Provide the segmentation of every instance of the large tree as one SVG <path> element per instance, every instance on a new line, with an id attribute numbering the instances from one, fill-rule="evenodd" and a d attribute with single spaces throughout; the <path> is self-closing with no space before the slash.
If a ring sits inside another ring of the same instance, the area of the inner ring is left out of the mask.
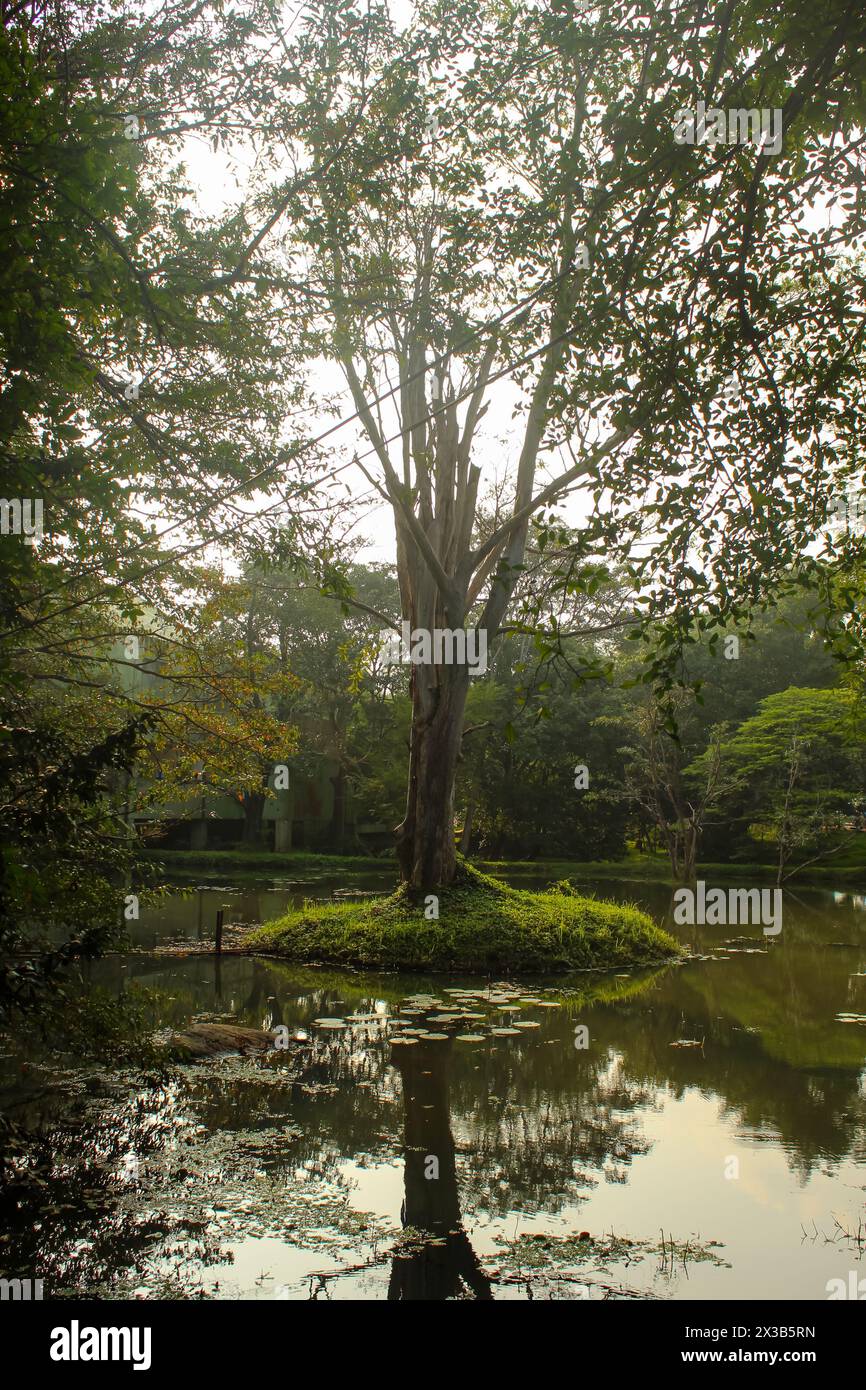
<path id="1" fill-rule="evenodd" d="M 823 522 L 831 479 L 857 471 L 863 421 L 857 386 L 864 326 L 861 273 L 848 253 L 862 230 L 863 26 L 855 4 L 718 4 L 492 5 L 452 1 L 417 8 L 399 28 L 384 6 L 313 5 L 287 43 L 294 84 L 290 98 L 273 102 L 271 139 L 311 175 L 301 192 L 273 198 L 290 215 L 278 228 L 273 273 L 304 275 L 315 301 L 285 308 L 312 351 L 339 362 L 367 439 L 357 463 L 393 510 L 403 617 L 416 629 L 477 627 L 495 644 L 523 569 L 529 525 L 579 486 L 590 514 L 574 550 L 578 558 L 602 547 L 632 557 L 657 638 L 650 676 L 671 682 L 698 608 L 714 623 L 758 600 L 806 551 Z M 406 812 L 397 838 L 403 876 L 417 889 L 448 883 L 454 874 L 453 795 L 470 676 L 467 666 L 433 660 L 411 668 L 413 720 Z M 480 426 L 486 408 L 504 403 L 515 410 L 504 449 L 510 485 L 507 513 L 493 531 L 475 525 L 482 462 L 492 449 Z M 734 118 L 689 142 L 683 112 L 700 102 Z M 782 138 L 762 148 L 747 113 L 763 110 Z"/>

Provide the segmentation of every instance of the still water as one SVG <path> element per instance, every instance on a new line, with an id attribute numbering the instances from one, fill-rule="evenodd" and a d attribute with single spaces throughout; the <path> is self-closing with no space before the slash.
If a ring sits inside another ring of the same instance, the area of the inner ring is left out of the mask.
<path id="1" fill-rule="evenodd" d="M 380 872 L 268 884 L 214 883 L 169 899 L 134 924 L 136 951 L 98 963 L 90 978 L 115 993 L 145 988 L 149 1023 L 177 1029 L 196 1019 L 289 1028 L 290 1048 L 258 1058 L 226 1057 L 184 1066 L 150 1086 L 121 1069 L 33 1066 L 19 1118 L 48 1123 L 58 1166 L 66 1165 L 69 1200 L 5 1246 L 5 1265 L 39 1262 L 50 1295 L 287 1299 L 546 1298 L 827 1299 L 827 1280 L 866 1276 L 866 1071 L 866 898 L 860 893 L 798 888 L 785 894 L 783 931 L 777 939 L 731 927 L 671 927 L 671 890 L 635 882 L 586 882 L 586 892 L 641 904 L 701 958 L 662 969 L 528 981 L 356 974 L 291 966 L 261 958 L 183 953 L 211 936 L 216 909 L 224 904 L 227 923 L 267 920 L 305 897 L 382 889 L 391 879 Z M 392 1038 L 419 1022 L 416 995 L 429 1011 L 464 1011 L 463 1033 L 395 1045 Z M 78 1181 L 73 1153 L 104 1179 L 95 1195 Z M 179 955 L 153 954 L 165 942 L 178 942 Z"/>

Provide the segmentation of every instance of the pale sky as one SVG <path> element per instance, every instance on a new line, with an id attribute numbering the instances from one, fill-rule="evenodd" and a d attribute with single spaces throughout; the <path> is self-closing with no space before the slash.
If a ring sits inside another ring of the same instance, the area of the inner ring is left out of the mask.
<path id="1" fill-rule="evenodd" d="M 518 393 L 513 383 L 506 379 L 494 385 L 489 394 L 489 408 L 477 434 L 472 460 L 482 466 L 481 496 L 482 500 L 498 474 L 514 468 L 524 420 L 512 416 Z M 189 177 L 196 191 L 196 208 L 206 215 L 215 215 L 242 198 L 245 178 L 244 150 L 237 150 L 230 159 L 223 151 L 215 153 L 205 141 L 191 136 L 186 142 L 183 156 Z M 366 541 L 359 555 L 366 560 L 393 561 L 395 557 L 394 529 L 390 506 L 374 497 L 366 506 L 354 534 Z M 353 414 L 353 404 L 341 372 L 333 363 L 318 362 L 310 367 L 310 379 L 321 394 L 340 396 L 340 417 Z M 369 451 L 369 442 L 357 422 L 340 430 L 327 442 L 336 467 L 349 460 L 355 452 L 363 455 Z M 576 491 L 557 508 L 567 523 L 577 526 L 592 510 L 592 500 L 585 494 Z M 369 497 L 371 490 L 368 480 L 354 467 L 341 474 L 356 499 Z M 306 423 L 311 436 L 331 427 L 335 421 L 332 415 L 312 414 Z M 391 12 L 403 27 L 410 19 L 414 7 L 405 0 L 393 0 Z M 837 220 L 830 211 L 814 209 L 808 220 L 818 227 Z M 389 435 L 400 429 L 395 413 L 383 404 L 382 414 Z M 283 12 L 296 22 L 305 6 L 286 5 Z M 252 513 L 268 499 L 259 498 L 243 507 Z M 375 477 L 380 477 L 380 468 L 371 457 L 366 464 Z M 557 473 L 564 464 L 562 459 L 554 455 L 549 458 Z M 278 242 L 280 231 L 279 223 L 272 234 L 272 241 Z M 171 544 L 178 544 L 180 537 L 177 532 Z"/>

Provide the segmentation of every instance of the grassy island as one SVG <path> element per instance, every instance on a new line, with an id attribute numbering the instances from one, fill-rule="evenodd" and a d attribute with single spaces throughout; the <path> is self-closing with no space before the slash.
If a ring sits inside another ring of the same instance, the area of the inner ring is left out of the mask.
<path id="1" fill-rule="evenodd" d="M 611 968 L 675 958 L 681 951 L 675 940 L 636 907 L 617 905 L 581 895 L 566 881 L 541 892 L 512 889 L 461 862 L 454 884 L 436 894 L 436 903 L 401 886 L 388 897 L 355 902 L 307 904 L 256 930 L 246 941 L 251 949 L 306 963 L 325 963 L 370 968 L 484 973 L 506 969 L 510 974 Z M 438 905 L 438 920 L 425 916 Z"/>

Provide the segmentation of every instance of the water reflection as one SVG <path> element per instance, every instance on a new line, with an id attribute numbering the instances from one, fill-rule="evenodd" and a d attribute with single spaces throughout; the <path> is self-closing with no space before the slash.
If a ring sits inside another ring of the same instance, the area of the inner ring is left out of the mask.
<path id="1" fill-rule="evenodd" d="M 312 874 L 299 880 L 247 879 L 235 884 L 191 884 L 147 907 L 142 908 L 139 920 L 129 924 L 131 944 L 140 949 L 152 949 L 165 942 L 213 942 L 217 912 L 222 908 L 226 927 L 251 925 L 270 921 L 294 907 L 301 907 L 306 899 L 328 900 L 336 896 L 350 899 L 362 897 L 374 892 L 390 891 L 394 884 L 394 871 L 378 868 L 353 871 L 350 879 L 344 874 Z"/>
<path id="2" fill-rule="evenodd" d="M 465 1286 L 478 1299 L 492 1299 L 490 1280 L 482 1271 L 462 1224 L 449 1093 L 450 1058 L 452 1042 L 397 1048 L 395 1061 L 402 1081 L 404 1117 L 403 1143 L 404 1147 L 405 1195 L 400 1214 L 402 1225 L 420 1233 L 422 1239 L 403 1245 L 393 1259 L 388 1298 L 392 1300 L 441 1300 L 462 1295 Z"/>
<path id="3" fill-rule="evenodd" d="M 51 1072 L 40 1072 L 25 1103 L 17 1075 L 18 1118 L 49 1123 L 46 1143 L 82 1210 L 20 1220 L 13 1244 L 23 1271 L 50 1273 L 56 1288 L 116 1288 L 118 1274 L 153 1294 L 167 1277 L 209 1295 L 254 1297 L 278 1284 L 296 1298 L 343 1288 L 360 1296 L 405 1300 L 512 1296 L 541 1276 L 508 1283 L 501 1243 L 524 1231 L 555 1236 L 608 1232 L 723 1241 L 725 1260 L 659 1274 L 644 1263 L 622 1266 L 619 1288 L 686 1297 L 816 1298 L 863 1253 L 838 1236 L 833 1220 L 857 1230 L 866 1179 L 865 1027 L 851 1020 L 866 1012 L 866 953 L 858 895 L 800 890 L 787 895 L 781 939 L 743 942 L 730 927 L 683 929 L 689 947 L 705 958 L 657 971 L 536 983 L 558 1007 L 521 1006 L 521 1015 L 540 1024 L 518 1036 L 390 1047 L 387 1023 L 407 994 L 477 982 L 305 970 L 247 957 L 129 955 L 100 962 L 90 976 L 117 993 L 147 985 L 153 1025 L 178 1028 L 201 1014 L 311 1034 L 286 1054 L 261 1061 L 216 1062 L 188 1067 L 167 1086 L 133 1091 L 123 1077 L 103 1102 L 100 1077 L 80 1071 L 57 1078 L 54 1109 L 47 1108 Z M 619 897 L 642 900 L 660 919 L 670 907 L 669 892 L 622 884 Z M 98 1193 L 70 1176 L 76 1155 L 101 1174 Z M 347 1019 L 347 1029 L 329 1034 L 313 1026 L 321 1016 Z M 578 1022 L 589 1029 L 588 1050 L 573 1047 Z M 726 1180 L 726 1162 L 735 1154 L 742 1178 Z M 176 914 L 197 908 L 188 898 Z"/>

